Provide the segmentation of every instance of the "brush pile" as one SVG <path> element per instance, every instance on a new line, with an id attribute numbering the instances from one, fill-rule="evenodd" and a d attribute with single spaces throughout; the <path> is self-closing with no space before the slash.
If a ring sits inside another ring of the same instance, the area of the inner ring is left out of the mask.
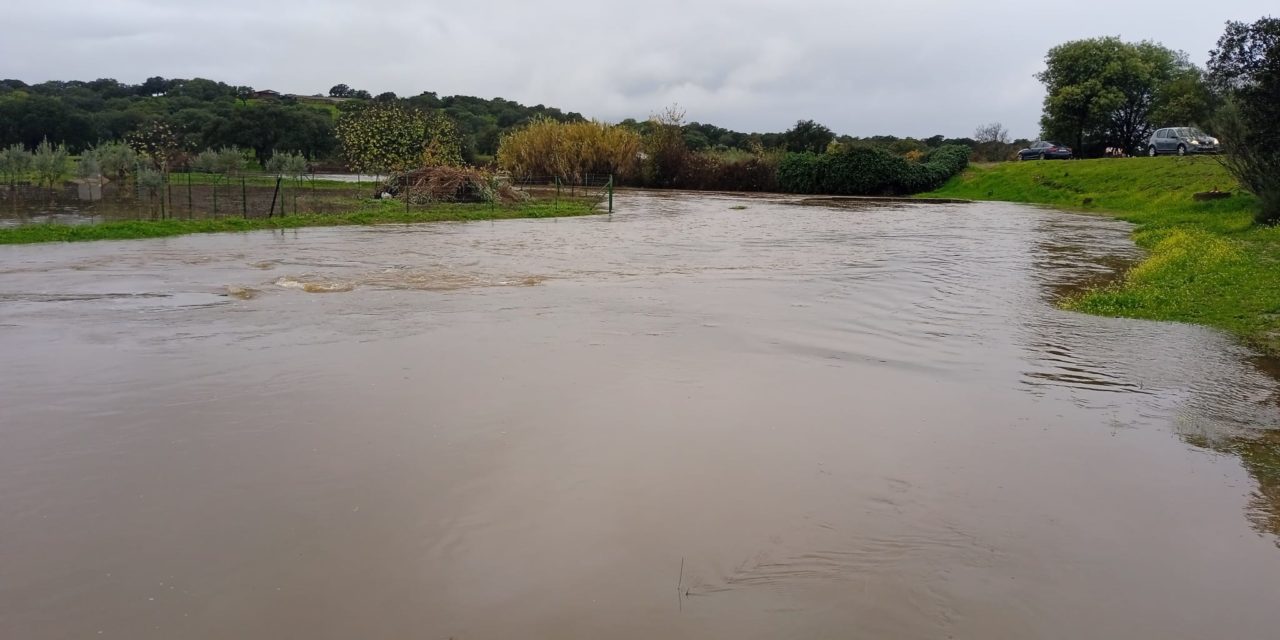
<path id="1" fill-rule="evenodd" d="M 512 186 L 508 177 L 469 167 L 443 166 L 430 166 L 411 171 L 392 177 L 380 188 L 380 192 L 402 200 L 407 199 L 410 204 L 417 204 L 473 202 L 492 202 L 505 203 L 518 202 L 527 199 L 527 195 Z"/>

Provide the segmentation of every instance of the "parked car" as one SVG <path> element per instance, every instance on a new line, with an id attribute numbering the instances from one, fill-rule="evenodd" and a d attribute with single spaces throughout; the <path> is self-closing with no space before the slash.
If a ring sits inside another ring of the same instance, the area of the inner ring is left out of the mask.
<path id="1" fill-rule="evenodd" d="M 1070 159 L 1074 156 L 1071 148 L 1046 141 L 1039 141 L 1032 144 L 1029 148 L 1023 149 L 1018 152 L 1018 161 L 1033 160 L 1062 159 Z"/>
<path id="2" fill-rule="evenodd" d="M 1147 155 L 1153 157 L 1163 154 L 1175 154 L 1181 156 L 1190 154 L 1213 153 L 1218 153 L 1220 149 L 1219 140 L 1194 127 L 1176 127 L 1159 129 L 1150 138 L 1147 145 Z"/>

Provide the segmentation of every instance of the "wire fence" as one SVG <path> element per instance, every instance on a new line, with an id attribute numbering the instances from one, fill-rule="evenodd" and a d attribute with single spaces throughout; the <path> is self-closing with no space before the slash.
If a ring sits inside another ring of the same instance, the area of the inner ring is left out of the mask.
<path id="1" fill-rule="evenodd" d="M 26 181 L 11 185 L 0 185 L 0 225 L 55 221 L 76 223 L 115 220 L 201 219 L 233 217 L 268 218 L 285 215 L 344 213 L 382 196 L 388 181 L 381 176 L 314 174 L 292 177 L 266 173 L 242 172 L 231 175 L 190 172 L 171 172 L 146 181 L 127 176 L 116 179 L 75 180 L 51 186 Z M 551 176 L 506 176 L 497 176 L 531 199 L 593 198 L 607 203 L 612 212 L 612 177 L 599 173 L 573 177 Z"/>

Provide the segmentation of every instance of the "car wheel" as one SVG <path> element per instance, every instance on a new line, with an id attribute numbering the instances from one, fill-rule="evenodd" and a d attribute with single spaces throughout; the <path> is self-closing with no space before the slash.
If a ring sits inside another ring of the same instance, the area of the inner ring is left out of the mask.
<path id="1" fill-rule="evenodd" d="M 1046 155 L 1043 153 L 1041 153 L 1038 157 L 1037 159 L 1041 161 L 1046 160 Z"/>
<path id="2" fill-rule="evenodd" d="M 1155 146 L 1150 146 L 1148 149 L 1148 156 L 1151 157 L 1156 157 L 1158 154 L 1157 150 Z"/>
<path id="3" fill-rule="evenodd" d="M 1185 145 L 1179 145 L 1177 150 L 1177 154 L 1180 156 L 1185 156 L 1187 152 L 1187 149 Z"/>

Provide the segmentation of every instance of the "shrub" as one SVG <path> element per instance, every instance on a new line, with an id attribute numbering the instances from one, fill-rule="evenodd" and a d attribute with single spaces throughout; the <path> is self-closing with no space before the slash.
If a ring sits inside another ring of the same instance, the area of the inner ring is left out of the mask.
<path id="1" fill-rule="evenodd" d="M 31 166 L 33 156 L 20 144 L 14 144 L 6 148 L 0 149 L 0 173 L 11 190 L 15 189 L 18 180 L 24 176 Z"/>
<path id="2" fill-rule="evenodd" d="M 498 149 L 497 162 L 499 167 L 521 177 L 557 177 L 574 182 L 580 181 L 588 174 L 611 174 L 620 180 L 630 179 L 637 174 L 642 143 L 640 136 L 632 130 L 595 121 L 561 122 L 546 118 L 539 118 L 503 138 Z"/>
<path id="3" fill-rule="evenodd" d="M 753 154 L 716 152 L 699 152 L 691 154 L 684 166 L 684 173 L 678 178 L 682 186 L 689 189 L 731 191 L 776 191 L 779 154 L 759 152 Z"/>
<path id="4" fill-rule="evenodd" d="M 903 195 L 932 190 L 940 186 L 967 166 L 970 151 L 966 146 L 951 145 L 938 148 L 922 162 L 912 162 L 879 148 L 856 147 L 835 153 L 818 155 L 813 153 L 789 154 L 783 158 L 778 167 L 778 185 L 784 191 L 796 193 L 817 193 L 837 195 L 865 195 L 870 196 Z"/>

